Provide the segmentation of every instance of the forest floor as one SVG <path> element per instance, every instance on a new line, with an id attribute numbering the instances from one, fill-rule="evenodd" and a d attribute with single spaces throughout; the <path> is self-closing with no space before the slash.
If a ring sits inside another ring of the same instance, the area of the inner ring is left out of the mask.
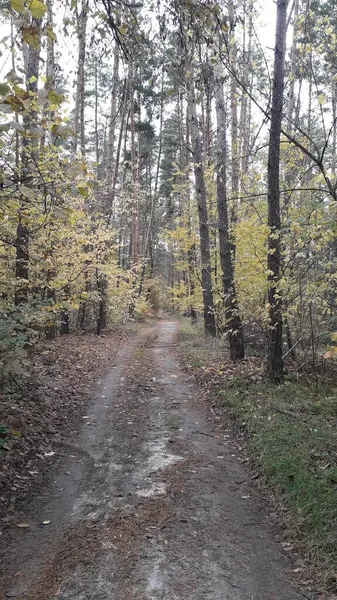
<path id="1" fill-rule="evenodd" d="M 292 563 L 282 533 L 271 522 L 266 504 L 256 484 L 256 474 L 248 467 L 241 441 L 211 408 L 206 389 L 180 367 L 175 343 L 179 322 L 163 317 L 154 323 L 139 327 L 136 334 L 128 336 L 113 357 L 107 375 L 99 381 L 95 369 L 91 372 L 93 392 L 87 401 L 79 404 L 61 438 L 50 439 L 51 456 L 44 483 L 39 483 L 23 505 L 13 511 L 0 539 L 2 578 L 0 598 L 18 598 L 26 600 L 160 600 L 295 600 L 318 597 L 299 590 L 293 580 L 298 567 Z M 84 384 L 82 371 L 78 378 L 78 385 Z M 116 348 L 116 340 L 103 343 Z M 65 388 L 68 382 L 65 376 L 62 381 Z"/>

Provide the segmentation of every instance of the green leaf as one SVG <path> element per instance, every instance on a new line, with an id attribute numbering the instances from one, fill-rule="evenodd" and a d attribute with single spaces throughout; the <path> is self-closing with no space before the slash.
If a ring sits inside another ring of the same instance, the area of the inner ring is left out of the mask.
<path id="1" fill-rule="evenodd" d="M 4 84 L 0 84 L 0 94 L 1 96 L 5 96 L 6 94 L 10 92 L 10 88 L 7 84 L 3 83 Z"/>
<path id="2" fill-rule="evenodd" d="M 30 47 L 34 49 L 39 50 L 40 46 L 40 41 L 39 28 L 35 26 L 24 27 L 24 25 L 21 29 L 23 39 Z M 33 80 L 31 83 L 35 82 L 34 81 L 34 77 Z"/>
<path id="3" fill-rule="evenodd" d="M 32 189 L 26 186 L 22 185 L 23 186 L 19 186 L 19 190 L 22 195 L 30 199 L 34 199 L 35 197 L 35 191 Z"/>
<path id="4" fill-rule="evenodd" d="M 84 168 L 79 165 L 73 165 L 75 166 L 70 166 L 67 170 L 68 175 L 71 177 L 75 177 L 83 173 L 83 169 Z"/>
<path id="5" fill-rule="evenodd" d="M 10 128 L 10 127 L 9 123 L 0 123 L 0 132 L 7 132 Z"/>
<path id="6" fill-rule="evenodd" d="M 25 7 L 24 4 L 24 0 L 10 0 L 11 9 L 17 12 L 21 13 L 23 12 Z"/>
<path id="7" fill-rule="evenodd" d="M 57 38 L 55 33 L 51 24 L 48 24 L 45 29 L 46 34 L 48 38 L 54 41 L 56 41 Z"/>
<path id="8" fill-rule="evenodd" d="M 51 104 L 59 106 L 64 100 L 64 96 L 59 94 L 55 91 L 54 90 L 50 90 L 48 94 L 48 98 L 51 103 Z"/>
<path id="9" fill-rule="evenodd" d="M 72 133 L 73 130 L 71 128 L 64 126 L 60 126 L 54 125 L 52 128 L 52 133 L 57 136 L 66 136 Z"/>
<path id="10" fill-rule="evenodd" d="M 39 0 L 31 0 L 31 2 L 29 6 L 29 9 L 33 17 L 38 19 L 42 18 L 47 11 L 47 5 L 46 7 L 44 3 Z"/>
<path id="11" fill-rule="evenodd" d="M 13 428 L 10 429 L 10 434 L 15 437 L 21 437 L 21 433 L 17 430 Z"/>
<path id="12" fill-rule="evenodd" d="M 319 105 L 323 105 L 326 101 L 326 95 L 324 93 L 320 93 L 318 97 L 318 101 Z"/>
<path id="13" fill-rule="evenodd" d="M 85 198 L 88 196 L 88 189 L 86 187 L 78 186 L 78 188 L 77 188 L 81 196 Z"/>

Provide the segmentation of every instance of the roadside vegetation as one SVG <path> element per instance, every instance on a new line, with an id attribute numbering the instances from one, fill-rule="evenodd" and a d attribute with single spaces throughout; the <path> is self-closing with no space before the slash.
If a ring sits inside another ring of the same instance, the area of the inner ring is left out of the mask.
<path id="1" fill-rule="evenodd" d="M 323 581 L 333 591 L 337 591 L 337 431 L 336 427 L 337 409 L 337 373 L 324 371 L 317 374 L 318 380 L 309 371 L 299 375 L 288 371 L 283 385 L 273 386 L 265 379 L 264 364 L 262 358 L 250 357 L 236 366 L 223 356 L 220 342 L 206 338 L 200 328 L 184 322 L 178 334 L 179 349 L 185 368 L 193 371 L 209 393 L 210 402 L 217 407 L 225 407 L 225 412 L 220 411 L 224 424 L 228 426 L 228 418 L 246 434 L 248 452 L 251 459 L 259 469 L 280 510 L 279 516 L 287 529 L 289 539 L 300 547 Z M 297 573 L 301 577 L 301 567 Z"/>

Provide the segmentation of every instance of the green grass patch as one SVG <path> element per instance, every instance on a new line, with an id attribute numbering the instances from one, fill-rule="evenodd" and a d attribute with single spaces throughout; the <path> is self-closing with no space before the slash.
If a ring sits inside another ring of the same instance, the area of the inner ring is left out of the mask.
<path id="1" fill-rule="evenodd" d="M 310 559 L 320 568 L 326 583 L 336 591 L 337 587 L 337 386 L 322 381 L 317 391 L 312 382 L 292 377 L 281 386 L 273 386 L 265 381 L 255 382 L 243 375 L 217 382 L 213 393 L 221 403 L 227 407 L 231 415 L 240 426 L 248 432 L 248 449 L 252 457 L 260 466 L 269 485 L 280 494 L 284 506 L 289 509 L 291 534 L 301 541 Z M 206 350 L 206 361 L 204 345 L 210 342 L 197 330 L 184 325 L 177 338 L 185 361 L 193 362 L 198 355 L 201 366 L 215 360 L 210 355 L 210 346 Z"/>
<path id="2" fill-rule="evenodd" d="M 206 367 L 213 363 L 215 360 L 220 361 L 223 351 L 223 345 L 219 339 L 204 335 L 203 325 L 199 324 L 192 325 L 192 324 L 184 318 L 177 334 L 177 342 L 186 352 L 186 361 L 188 358 L 188 366 L 194 367 L 196 368 L 206 366 Z"/>

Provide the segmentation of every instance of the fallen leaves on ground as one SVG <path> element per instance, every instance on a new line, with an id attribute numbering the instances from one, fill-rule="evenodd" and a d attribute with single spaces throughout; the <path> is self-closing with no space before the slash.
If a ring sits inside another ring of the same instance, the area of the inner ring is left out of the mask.
<path id="1" fill-rule="evenodd" d="M 192 373 L 199 382 L 213 386 L 220 385 L 225 381 L 227 382 L 240 377 L 254 381 L 261 381 L 264 376 L 264 365 L 262 360 L 257 357 L 250 357 L 241 361 L 235 362 L 225 359 L 220 362 L 216 360 L 213 364 L 209 363 L 205 366 L 196 367 L 188 364 L 188 358 L 181 353 L 180 356 L 181 361 L 185 370 Z"/>
<path id="2" fill-rule="evenodd" d="M 9 522 L 8 515 L 12 514 L 17 505 L 28 493 L 34 482 L 43 480 L 45 468 L 57 453 L 54 446 L 61 440 L 61 434 L 72 421 L 72 417 L 85 407 L 92 387 L 103 374 L 116 355 L 121 341 L 125 335 L 121 333 L 112 333 L 101 336 L 74 334 L 46 342 L 31 356 L 31 375 L 28 386 L 23 390 L 20 398 L 7 398 L 0 395 L 0 409 L 1 419 L 14 433 L 10 444 L 0 460 L 0 517 L 4 524 Z"/>

